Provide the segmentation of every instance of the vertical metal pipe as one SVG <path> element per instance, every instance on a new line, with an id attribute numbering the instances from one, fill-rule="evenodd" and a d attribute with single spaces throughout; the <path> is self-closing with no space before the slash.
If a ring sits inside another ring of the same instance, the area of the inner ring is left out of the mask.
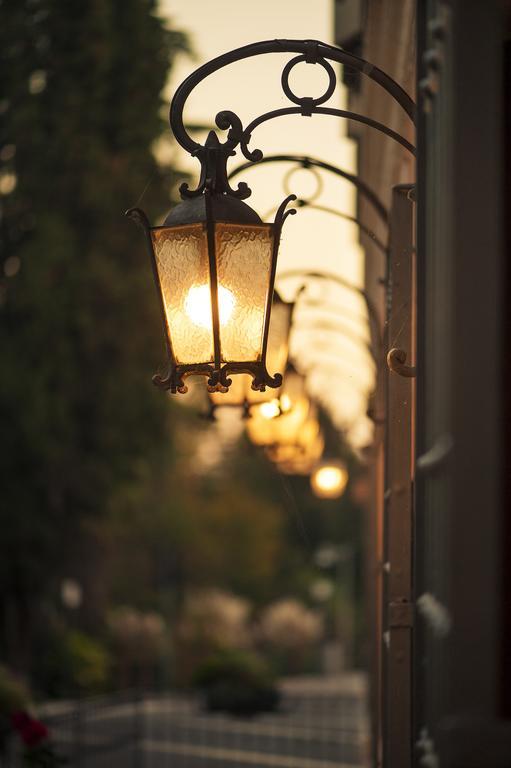
<path id="1" fill-rule="evenodd" d="M 391 371 L 388 376 L 388 419 L 386 465 L 387 484 L 386 529 L 386 553 L 389 566 L 386 593 L 386 618 L 388 642 L 385 687 L 386 719 L 386 745 L 384 761 L 385 768 L 410 768 L 412 759 L 412 638 L 413 616 L 412 587 L 413 518 L 414 416 L 414 380 L 403 369 L 402 373 Z M 388 330 L 389 348 L 403 349 L 410 362 L 415 352 L 414 211 L 410 193 L 413 188 L 408 185 L 400 185 L 393 188 L 390 228 L 391 294 L 389 304 Z"/>

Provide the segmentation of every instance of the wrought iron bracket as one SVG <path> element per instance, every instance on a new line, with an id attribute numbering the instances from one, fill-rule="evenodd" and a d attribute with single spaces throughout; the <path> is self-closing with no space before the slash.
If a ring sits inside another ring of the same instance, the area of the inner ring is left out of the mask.
<path id="1" fill-rule="evenodd" d="M 311 170 L 324 170 L 342 178 L 355 186 L 357 190 L 369 203 L 373 208 L 376 214 L 386 227 L 388 224 L 389 213 L 384 204 L 373 190 L 361 179 L 357 176 L 348 172 L 337 166 L 309 156 L 286 154 L 266 155 L 258 163 L 244 162 L 234 168 L 229 174 L 229 180 L 248 169 L 257 165 L 271 163 L 296 163 L 295 168 L 291 168 L 286 175 L 284 185 L 288 183 L 291 174 L 300 168 Z M 321 189 L 319 187 L 317 192 L 308 198 L 307 203 L 315 202 Z"/>
<path id="2" fill-rule="evenodd" d="M 397 348 L 392 348 L 387 355 L 387 364 L 389 369 L 393 372 L 403 377 L 410 378 L 416 378 L 416 367 L 412 366 L 406 365 L 407 354 L 403 349 Z"/>
<path id="3" fill-rule="evenodd" d="M 263 155 L 260 149 L 248 149 L 254 129 L 268 120 L 287 115 L 296 114 L 308 117 L 321 114 L 350 119 L 367 125 L 387 135 L 413 154 L 415 150 L 413 145 L 404 137 L 383 124 L 363 115 L 354 112 L 323 106 L 333 95 L 337 82 L 337 76 L 330 62 L 336 62 L 359 72 L 376 82 L 400 105 L 411 120 L 415 122 L 415 104 L 406 92 L 383 71 L 364 60 L 339 48 L 314 40 L 289 40 L 281 39 L 253 43 L 231 51 L 211 60 L 190 74 L 177 89 L 172 100 L 169 117 L 171 128 L 178 143 L 201 163 L 200 182 L 195 190 L 190 190 L 186 183 L 181 186 L 180 191 L 183 198 L 200 195 L 207 189 L 213 192 L 230 194 L 243 199 L 252 194 L 246 184 L 240 183 L 237 189 L 233 190 L 228 183 L 227 162 L 238 145 L 245 159 L 251 162 L 262 161 Z M 216 115 L 215 122 L 219 129 L 228 131 L 226 142 L 221 143 L 213 130 L 203 145 L 194 140 L 186 130 L 183 119 L 184 106 L 192 90 L 208 76 L 228 65 L 241 60 L 269 53 L 291 53 L 298 54 L 286 64 L 281 75 L 281 84 L 285 95 L 294 106 L 269 111 L 255 118 L 244 128 L 239 117 L 231 110 L 222 110 Z M 299 63 L 322 66 L 328 76 L 328 84 L 324 93 L 317 97 L 300 96 L 293 92 L 289 84 L 290 72 Z"/>

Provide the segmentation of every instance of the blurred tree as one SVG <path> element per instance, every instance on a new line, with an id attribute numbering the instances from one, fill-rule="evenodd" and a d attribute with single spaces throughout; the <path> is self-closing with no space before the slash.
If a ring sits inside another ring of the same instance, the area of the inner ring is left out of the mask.
<path id="1" fill-rule="evenodd" d="M 167 402 L 152 386 L 148 374 L 163 358 L 162 334 L 149 266 L 143 256 L 142 243 L 121 214 L 136 203 L 151 180 L 143 201 L 151 216 L 162 213 L 172 178 L 156 165 L 151 149 L 163 130 L 160 95 L 175 54 L 188 49 L 184 34 L 166 29 L 156 14 L 157 0 L 112 0 L 100 2 L 45 0 L 3 0 L 0 32 L 0 202 L 1 206 L 0 325 L 2 372 L 0 380 L 0 420 L 2 432 L 0 463 L 1 508 L 0 513 L 0 643 L 4 658 L 19 670 L 27 669 L 34 623 L 60 570 L 64 555 L 71 553 L 83 519 L 101 515 L 120 486 L 131 479 L 138 459 L 169 450 Z"/>
<path id="2" fill-rule="evenodd" d="M 106 548 L 105 579 L 111 586 L 111 599 L 118 604 L 129 603 L 141 608 L 150 608 L 162 611 L 169 622 L 178 619 L 188 589 L 212 587 L 227 589 L 258 602 L 263 602 L 273 596 L 281 551 L 285 544 L 282 507 L 244 488 L 242 475 L 235 478 L 205 478 L 188 474 L 190 463 L 184 461 L 173 466 L 168 465 L 158 478 L 156 462 L 150 466 L 144 481 L 125 487 L 124 493 L 119 495 L 109 517 L 98 522 L 98 535 Z"/>

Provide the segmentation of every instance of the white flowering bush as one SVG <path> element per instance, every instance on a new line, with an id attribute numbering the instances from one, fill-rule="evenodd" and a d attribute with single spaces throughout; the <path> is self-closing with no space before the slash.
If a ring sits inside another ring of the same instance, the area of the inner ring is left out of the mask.
<path id="1" fill-rule="evenodd" d="M 167 636 L 165 623 L 162 617 L 154 612 L 142 612 L 129 607 L 122 607 L 113 612 L 109 620 L 110 631 L 114 644 L 124 658 L 137 663 L 150 663 L 156 661 L 161 655 L 165 649 Z"/>
<path id="2" fill-rule="evenodd" d="M 184 684 L 190 683 L 201 664 L 214 652 L 233 649 L 248 649 L 252 644 L 252 637 L 250 623 L 251 606 L 249 602 L 230 593 L 219 590 L 205 590 L 190 594 L 186 600 L 181 619 L 176 630 L 176 651 L 177 661 L 176 668 L 177 682 Z"/>
<path id="3" fill-rule="evenodd" d="M 249 625 L 251 607 L 249 602 L 232 594 L 217 590 L 210 590 L 192 594 L 186 602 L 184 615 L 179 630 L 181 638 L 191 641 L 201 641 L 213 648 L 245 648 L 251 644 L 251 635 Z"/>
<path id="4" fill-rule="evenodd" d="M 263 613 L 261 617 L 259 629 L 261 639 L 266 643 L 280 650 L 290 650 L 303 651 L 318 643 L 323 633 L 323 621 L 321 616 L 309 609 L 302 603 L 295 599 L 284 599 L 270 605 Z"/>

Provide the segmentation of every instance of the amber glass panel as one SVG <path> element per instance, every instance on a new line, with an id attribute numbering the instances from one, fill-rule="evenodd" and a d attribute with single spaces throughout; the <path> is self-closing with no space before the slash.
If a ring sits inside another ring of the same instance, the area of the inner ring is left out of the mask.
<path id="1" fill-rule="evenodd" d="M 214 358 L 209 277 L 209 268 L 206 233 L 203 224 L 182 227 L 153 229 L 151 232 L 171 342 L 177 362 L 183 364 L 212 362 Z"/>
<path id="2" fill-rule="evenodd" d="M 289 329 L 291 317 L 291 305 L 280 301 L 273 303 L 271 312 L 268 342 L 266 358 L 266 368 L 270 375 L 275 375 L 277 373 L 283 374 L 286 367 L 288 356 Z M 274 389 L 267 387 L 264 392 L 260 392 L 250 391 L 247 399 L 250 404 L 255 404 L 278 399 L 282 388 Z"/>
<path id="3" fill-rule="evenodd" d="M 266 366 L 268 371 L 272 376 L 276 373 L 284 373 L 287 362 L 290 325 L 292 306 L 282 301 L 278 301 L 273 304 L 270 319 L 270 324 L 266 360 Z"/>
<path id="4" fill-rule="evenodd" d="M 266 301 L 269 290 L 270 275 L 273 251 L 273 230 L 271 225 L 240 225 L 217 223 L 215 227 L 217 270 L 219 288 L 220 332 L 222 360 L 233 362 L 257 361 L 261 359 L 263 333 Z M 225 319 L 222 323 L 222 301 L 229 304 L 229 311 L 225 313 Z"/>
<path id="5" fill-rule="evenodd" d="M 283 373 L 287 364 L 288 352 L 289 329 L 292 309 L 291 305 L 278 300 L 272 305 L 266 361 L 267 370 L 272 376 L 276 373 Z M 245 374 L 237 374 L 231 376 L 233 383 L 227 393 L 214 393 L 210 395 L 211 401 L 216 405 L 241 405 L 247 401 L 250 405 L 275 400 L 277 409 L 280 388 L 276 389 L 268 387 L 264 392 L 255 391 L 251 389 L 252 377 Z"/>

